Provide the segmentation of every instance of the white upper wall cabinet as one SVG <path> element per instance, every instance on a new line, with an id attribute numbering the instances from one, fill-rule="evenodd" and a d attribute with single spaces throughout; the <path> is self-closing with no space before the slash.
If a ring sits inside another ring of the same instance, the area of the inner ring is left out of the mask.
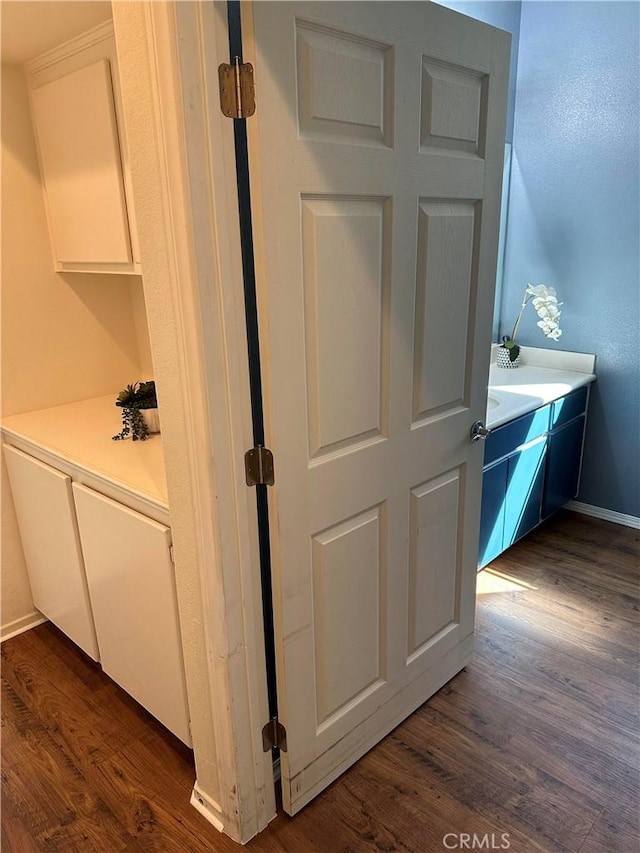
<path id="1" fill-rule="evenodd" d="M 45 180 L 52 239 L 57 261 L 62 264 L 78 262 L 91 263 L 130 263 L 132 258 L 110 72 L 108 60 L 101 60 L 33 90 L 32 94 L 33 114 L 38 133 L 42 169 Z"/>
<path id="2" fill-rule="evenodd" d="M 39 156 L 55 267 L 58 272 L 83 271 L 113 273 L 140 273 L 134 223 L 117 65 L 112 23 L 108 22 L 33 60 L 28 66 L 33 121 Z"/>

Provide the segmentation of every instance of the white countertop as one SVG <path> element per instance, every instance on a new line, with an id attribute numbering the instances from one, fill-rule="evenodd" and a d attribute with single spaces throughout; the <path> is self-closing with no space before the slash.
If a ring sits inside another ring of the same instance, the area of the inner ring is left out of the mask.
<path id="1" fill-rule="evenodd" d="M 118 391 L 110 395 L 46 409 L 5 417 L 1 422 L 6 441 L 24 447 L 42 448 L 52 456 L 109 481 L 166 509 L 168 504 L 162 440 L 160 435 L 152 435 L 145 441 L 113 441 L 112 437 L 122 429 L 121 409 L 115 406 Z"/>
<path id="2" fill-rule="evenodd" d="M 490 369 L 486 422 L 487 428 L 494 428 L 564 396 L 574 390 L 595 380 L 595 356 L 590 354 L 574 353 L 525 347 L 521 351 L 521 366 L 516 369 L 503 369 L 496 366 L 494 346 Z"/>
<path id="3" fill-rule="evenodd" d="M 115 406 L 116 392 L 110 395 L 55 407 L 6 417 L 1 421 L 6 440 L 29 451 L 30 447 L 41 448 L 53 457 L 69 463 L 93 475 L 110 481 L 166 510 L 168 506 L 162 439 L 160 435 L 152 435 L 145 441 L 113 441 L 112 436 L 121 430 L 121 409 Z M 486 426 L 494 428 L 561 397 L 595 380 L 595 356 L 591 355 L 522 347 L 521 365 L 518 369 L 501 369 L 495 365 L 495 346 L 490 369 Z"/>

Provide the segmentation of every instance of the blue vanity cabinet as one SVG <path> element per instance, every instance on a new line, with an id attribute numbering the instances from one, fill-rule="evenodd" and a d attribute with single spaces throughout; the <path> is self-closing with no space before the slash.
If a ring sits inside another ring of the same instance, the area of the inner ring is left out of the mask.
<path id="1" fill-rule="evenodd" d="M 480 531 L 479 566 L 484 566 L 540 522 L 544 477 L 544 465 L 546 446 L 546 436 L 549 428 L 551 407 L 547 405 L 524 415 L 493 430 L 485 442 Z"/>
<path id="2" fill-rule="evenodd" d="M 479 565 L 483 566 L 497 557 L 504 549 L 505 503 L 505 496 L 507 488 L 508 460 L 504 459 L 483 469 L 481 510 L 479 556 Z"/>
<path id="3" fill-rule="evenodd" d="M 551 427 L 548 437 L 548 452 L 541 519 L 545 519 L 575 497 L 578 492 L 583 443 L 586 418 L 585 414 L 588 396 L 588 389 L 583 387 L 552 404 Z"/>
<path id="4" fill-rule="evenodd" d="M 505 498 L 505 522 L 503 542 L 503 549 L 511 545 L 539 524 L 541 516 L 541 510 L 545 472 L 545 463 L 547 448 L 546 436 L 541 436 L 532 443 L 518 450 L 508 457 L 508 474 Z"/>
<path id="5" fill-rule="evenodd" d="M 485 565 L 577 495 L 589 388 L 584 386 L 564 397 L 494 429 L 486 440 L 484 460 L 478 567 Z"/>

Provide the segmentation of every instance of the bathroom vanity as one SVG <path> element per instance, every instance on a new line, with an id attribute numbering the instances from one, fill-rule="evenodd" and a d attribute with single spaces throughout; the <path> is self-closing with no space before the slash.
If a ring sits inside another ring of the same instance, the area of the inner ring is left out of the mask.
<path id="1" fill-rule="evenodd" d="M 562 352 L 523 347 L 520 368 L 511 370 L 496 367 L 494 346 L 490 371 L 486 425 L 491 431 L 485 442 L 478 565 L 482 567 L 576 496 L 578 490 L 590 383 L 595 380 L 595 355 Z"/>
<path id="2" fill-rule="evenodd" d="M 99 662 L 106 673 L 186 744 L 191 742 L 182 650 L 177 604 L 161 435 L 151 436 L 147 441 L 111 440 L 121 427 L 121 410 L 114 405 L 115 394 L 8 417 L 2 423 L 5 457 L 35 606 L 93 659 Z"/>

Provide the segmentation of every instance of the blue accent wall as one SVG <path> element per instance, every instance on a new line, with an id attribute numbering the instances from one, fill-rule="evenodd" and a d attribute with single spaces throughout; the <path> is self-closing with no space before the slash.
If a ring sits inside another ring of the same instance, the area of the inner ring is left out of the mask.
<path id="1" fill-rule="evenodd" d="M 527 282 L 553 285 L 564 303 L 561 321 L 563 336 L 557 344 L 545 338 L 535 324 L 535 312 L 528 307 L 518 337 L 522 344 L 597 353 L 597 380 L 592 392 L 579 501 L 622 513 L 640 517 L 640 319 L 639 66 L 639 4 L 634 2 L 525 2 L 521 14 L 510 199 L 501 313 L 501 335 L 510 331 Z"/>
<path id="2" fill-rule="evenodd" d="M 506 142 L 511 142 L 513 137 L 514 119 L 516 92 L 516 72 L 518 61 L 518 47 L 520 26 L 521 4 L 520 0 L 436 0 L 439 4 L 481 21 L 511 33 L 512 37 L 510 75 L 506 138 Z"/>

